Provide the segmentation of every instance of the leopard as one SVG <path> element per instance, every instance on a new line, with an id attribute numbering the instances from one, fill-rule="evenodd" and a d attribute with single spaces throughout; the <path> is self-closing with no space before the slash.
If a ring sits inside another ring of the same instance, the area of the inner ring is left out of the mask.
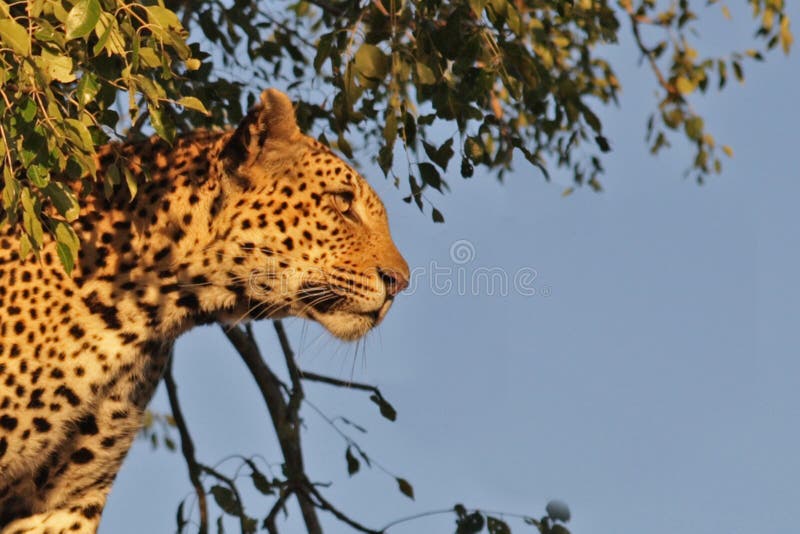
<path id="1" fill-rule="evenodd" d="M 71 184 L 80 194 L 80 213 L 71 225 L 82 243 L 69 275 L 60 262 L 57 240 L 46 235 L 38 254 L 21 255 L 20 232 L 10 225 L 0 235 L 0 532 L 4 534 L 97 533 L 108 492 L 140 427 L 147 406 L 167 364 L 175 339 L 195 326 L 215 322 L 234 325 L 255 320 L 297 317 L 317 322 L 333 336 L 346 342 L 360 339 L 382 322 L 397 295 L 409 285 L 409 267 L 391 237 L 385 205 L 364 177 L 326 145 L 301 132 L 292 100 L 278 89 L 266 89 L 237 126 L 224 129 L 197 129 L 168 142 L 157 136 L 135 142 L 113 142 L 96 148 L 97 183 L 80 179 Z M 122 182 L 109 192 L 99 186 L 115 166 L 133 178 L 137 191 Z"/>

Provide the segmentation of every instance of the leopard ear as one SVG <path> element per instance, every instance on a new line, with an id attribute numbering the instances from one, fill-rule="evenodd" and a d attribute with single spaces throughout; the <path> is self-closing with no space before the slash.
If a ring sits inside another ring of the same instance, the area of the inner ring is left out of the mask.
<path id="1" fill-rule="evenodd" d="M 260 98 L 259 126 L 262 128 L 261 134 L 266 136 L 271 139 L 283 139 L 291 141 L 300 133 L 297 123 L 295 113 L 292 102 L 286 94 L 274 88 L 270 88 L 262 92 Z"/>
<path id="2" fill-rule="evenodd" d="M 268 142 L 275 141 L 292 142 L 301 134 L 297 124 L 294 109 L 291 101 L 288 96 L 276 89 L 271 88 L 261 92 L 260 102 L 252 109 L 248 113 L 240 123 L 226 144 L 220 156 L 227 161 L 229 167 L 235 168 L 247 161 L 251 161 L 258 156 Z"/>

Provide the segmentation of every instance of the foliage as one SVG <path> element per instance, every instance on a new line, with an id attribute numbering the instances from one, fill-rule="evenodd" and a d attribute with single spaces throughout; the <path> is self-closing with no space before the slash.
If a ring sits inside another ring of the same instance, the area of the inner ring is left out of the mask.
<path id="1" fill-rule="evenodd" d="M 687 171 L 700 182 L 721 170 L 720 152 L 732 156 L 732 148 L 718 144 L 690 103 L 697 95 L 726 87 L 731 77 L 743 82 L 745 60 L 761 61 L 775 47 L 789 53 L 793 40 L 784 0 L 746 0 L 756 28 L 754 42 L 721 57 L 708 56 L 695 46 L 702 24 L 717 8 L 727 18 L 729 8 L 715 0 L 707 0 L 705 9 L 687 0 L 452 0 L 323 0 L 259 2 L 255 0 L 0 0 L 0 159 L 2 167 L 0 224 L 10 224 L 22 235 L 20 255 L 36 254 L 51 235 L 66 271 L 72 270 L 80 244 L 71 224 L 79 215 L 81 195 L 95 187 L 109 193 L 116 187 L 128 187 L 134 195 L 139 186 L 120 160 L 98 176 L 94 147 L 112 140 L 134 140 L 150 130 L 169 141 L 181 130 L 235 123 L 262 88 L 278 84 L 299 98 L 298 117 L 301 125 L 352 158 L 355 148 L 369 148 L 378 165 L 403 193 L 405 200 L 424 210 L 429 190 L 448 192 L 447 177 L 456 173 L 468 179 L 481 165 L 502 179 L 517 153 L 548 178 L 553 169 L 563 169 L 575 184 L 601 190 L 603 153 L 612 149 L 597 110 L 620 99 L 621 84 L 603 53 L 629 30 L 660 92 L 644 135 L 654 154 L 681 136 L 695 149 Z M 275 425 L 285 460 L 281 474 L 263 473 L 252 459 L 241 460 L 257 491 L 275 500 L 272 511 L 258 523 L 247 515 L 234 479 L 197 461 L 172 387 L 173 418 L 154 418 L 145 435 L 153 442 L 176 448 L 169 432 L 175 423 L 196 493 L 203 533 L 208 530 L 207 494 L 224 514 L 238 518 L 242 533 L 262 527 L 275 532 L 275 519 L 290 496 L 297 496 L 309 532 L 315 531 L 314 509 L 325 510 L 359 531 L 370 532 L 328 503 L 303 471 L 298 414 L 304 404 L 299 376 L 290 352 L 285 350 L 292 388 L 276 379 L 242 330 L 227 332 L 258 382 Z M 365 465 L 386 471 L 404 496 L 415 497 L 411 483 L 381 467 L 352 438 L 336 427 L 345 442 L 344 467 L 353 476 Z M 456 532 L 509 532 L 509 527 L 499 514 L 455 506 Z M 563 508 L 549 509 L 541 520 L 523 519 L 542 533 L 565 533 Z M 362 384 L 384 417 L 393 421 L 397 413 L 376 388 Z M 177 515 L 179 532 L 189 528 L 182 504 Z M 442 213 L 429 205 L 434 222 L 444 221 Z M 342 424 L 360 431 L 358 426 L 341 417 Z M 337 386 L 335 379 L 315 378 Z"/>
<path id="2" fill-rule="evenodd" d="M 602 57 L 603 45 L 616 43 L 626 21 L 661 87 L 661 97 L 648 121 L 646 136 L 654 153 L 669 145 L 671 133 L 682 133 L 696 149 L 688 170 L 699 180 L 722 169 L 716 142 L 690 104 L 693 95 L 726 85 L 731 74 L 742 82 L 744 59 L 763 60 L 765 51 L 779 46 L 788 53 L 793 40 L 783 0 L 747 0 L 757 26 L 756 45 L 723 57 L 704 57 L 693 45 L 699 26 L 696 2 L 677 0 L 663 6 L 655 0 L 539 0 L 379 1 L 325 0 L 273 2 L 205 0 L 130 1 L 116 0 L 0 0 L 0 153 L 3 163 L 1 220 L 20 227 L 23 255 L 38 251 L 46 234 L 54 235 L 64 267 L 71 270 L 79 243 L 69 224 L 79 213 L 78 191 L 101 186 L 107 191 L 123 183 L 135 192 L 137 185 L 121 163 L 97 179 L 93 147 L 110 139 L 136 139 L 147 124 L 160 136 L 171 140 L 178 130 L 236 122 L 242 116 L 241 101 L 244 94 L 251 105 L 262 86 L 281 84 L 305 96 L 298 109 L 303 127 L 321 129 L 320 137 L 351 157 L 353 139 L 373 149 L 377 163 L 421 210 L 427 189 L 446 191 L 448 169 L 469 178 L 479 164 L 503 176 L 517 150 L 546 177 L 553 168 L 566 167 L 576 183 L 601 189 L 602 154 L 612 148 L 597 113 L 598 106 L 617 101 L 621 88 L 612 66 Z M 396 172 L 394 162 L 398 143 L 406 155 L 407 171 Z M 457 127 L 450 137 L 436 140 L 435 124 Z M 442 213 L 432 207 L 433 221 L 443 221 Z"/>

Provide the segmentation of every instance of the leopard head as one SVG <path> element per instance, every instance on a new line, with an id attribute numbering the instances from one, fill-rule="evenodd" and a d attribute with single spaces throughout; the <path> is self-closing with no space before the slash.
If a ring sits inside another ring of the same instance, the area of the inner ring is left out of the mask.
<path id="1" fill-rule="evenodd" d="M 212 227 L 216 241 L 225 244 L 219 254 L 228 261 L 229 276 L 238 287 L 240 295 L 235 311 L 249 318 L 296 316 L 317 321 L 335 336 L 345 340 L 357 340 L 382 321 L 397 294 L 408 285 L 409 268 L 391 238 L 386 211 L 379 197 L 362 176 L 324 145 L 300 132 L 291 101 L 280 91 L 269 89 L 262 93 L 259 104 L 247 114 L 236 130 L 222 138 L 217 170 L 223 176 L 221 201 Z"/>

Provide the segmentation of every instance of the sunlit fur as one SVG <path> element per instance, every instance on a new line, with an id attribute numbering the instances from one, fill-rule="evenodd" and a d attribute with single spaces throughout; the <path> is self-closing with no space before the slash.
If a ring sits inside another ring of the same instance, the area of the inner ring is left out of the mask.
<path id="1" fill-rule="evenodd" d="M 233 132 L 196 132 L 169 144 L 158 139 L 97 149 L 98 179 L 104 179 L 116 164 L 141 185 L 133 199 L 124 181 L 110 197 L 81 183 L 83 209 L 73 226 L 83 245 L 73 274 L 64 274 L 53 242 L 47 239 L 38 259 L 19 257 L 20 242 L 13 228 L 0 238 L 0 428 L 0 533 L 92 532 L 96 530 L 108 491 L 140 423 L 143 410 L 155 389 L 176 337 L 198 323 L 292 316 L 316 320 L 335 336 L 345 340 L 357 340 L 383 319 L 397 293 L 408 284 L 409 270 L 390 237 L 385 210 L 379 198 L 361 176 L 324 146 L 299 132 L 289 98 L 275 90 L 264 91 L 260 103 Z"/>

